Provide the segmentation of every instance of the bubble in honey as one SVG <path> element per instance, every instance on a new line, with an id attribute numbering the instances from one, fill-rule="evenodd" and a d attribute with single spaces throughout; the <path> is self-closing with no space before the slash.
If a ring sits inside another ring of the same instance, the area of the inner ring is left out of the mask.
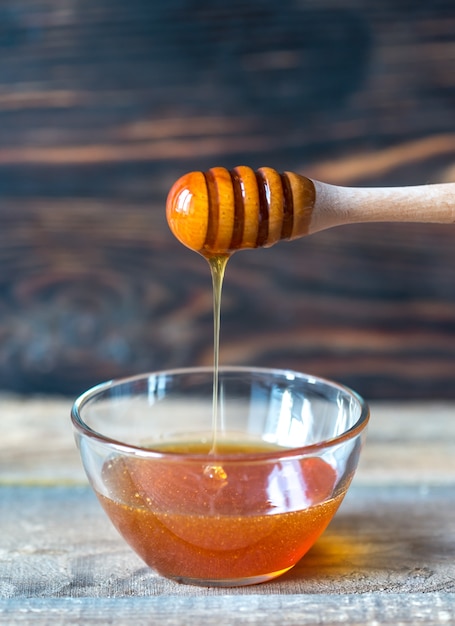
<path id="1" fill-rule="evenodd" d="M 227 481 L 227 474 L 224 469 L 221 465 L 209 465 L 205 467 L 203 472 L 205 477 L 209 478 L 220 483 L 223 483 Z"/>

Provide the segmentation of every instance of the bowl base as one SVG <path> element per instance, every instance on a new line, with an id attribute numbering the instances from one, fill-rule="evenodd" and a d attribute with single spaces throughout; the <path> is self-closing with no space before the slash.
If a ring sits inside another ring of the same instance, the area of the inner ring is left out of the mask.
<path id="1" fill-rule="evenodd" d="M 240 578 L 226 579 L 201 579 L 173 576 L 169 576 L 169 578 L 179 583 L 189 585 L 209 587 L 233 587 L 253 585 L 267 582 L 280 576 L 291 570 L 293 566 L 277 571 L 261 575 Z"/>

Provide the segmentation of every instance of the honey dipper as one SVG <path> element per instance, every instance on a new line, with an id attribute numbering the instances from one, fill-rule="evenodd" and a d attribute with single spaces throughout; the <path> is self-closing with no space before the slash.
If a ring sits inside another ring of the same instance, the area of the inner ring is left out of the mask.
<path id="1" fill-rule="evenodd" d="M 322 183 L 291 172 L 280 173 L 267 166 L 255 171 L 244 165 L 230 170 L 218 166 L 205 172 L 191 172 L 178 179 L 169 192 L 166 208 L 167 220 L 173 233 L 181 243 L 205 256 L 228 255 L 237 250 L 249 248 L 268 247 L 282 240 L 292 240 L 325 229 L 343 224 L 363 222 L 408 222 L 455 223 L 455 183 L 448 183 L 403 187 L 375 188 L 349 188 Z"/>

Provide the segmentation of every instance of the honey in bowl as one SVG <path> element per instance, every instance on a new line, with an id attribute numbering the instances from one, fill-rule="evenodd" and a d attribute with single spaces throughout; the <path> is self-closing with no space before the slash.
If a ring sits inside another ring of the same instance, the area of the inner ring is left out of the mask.
<path id="1" fill-rule="evenodd" d="M 212 586 L 229 586 L 253 584 L 270 580 L 294 566 L 325 529 L 341 503 L 356 470 L 368 420 L 368 407 L 355 393 L 336 383 L 289 370 L 221 366 L 219 372 L 220 396 L 220 417 L 215 451 L 212 446 L 212 396 L 213 368 L 191 368 L 150 373 L 101 384 L 82 394 L 73 405 L 72 418 L 83 464 L 92 486 L 107 514 L 120 533 L 142 559 L 160 574 L 181 582 Z"/>
<path id="2" fill-rule="evenodd" d="M 328 525 L 344 496 L 345 487 L 333 495 L 337 474 L 331 465 L 319 457 L 291 458 L 254 463 L 253 457 L 264 458 L 264 453 L 279 452 L 282 448 L 268 444 L 246 444 L 218 442 L 218 452 L 223 461 L 217 464 L 217 456 L 208 466 L 206 461 L 196 461 L 194 455 L 209 454 L 208 444 L 190 443 L 161 445 L 161 451 L 183 457 L 173 462 L 121 456 L 108 460 L 103 467 L 103 480 L 110 496 L 98 494 L 103 507 L 118 530 L 146 563 L 164 576 L 186 582 L 205 580 L 212 584 L 259 582 L 283 573 L 289 569 L 302 557 Z M 245 462 L 239 462 L 240 455 Z"/>

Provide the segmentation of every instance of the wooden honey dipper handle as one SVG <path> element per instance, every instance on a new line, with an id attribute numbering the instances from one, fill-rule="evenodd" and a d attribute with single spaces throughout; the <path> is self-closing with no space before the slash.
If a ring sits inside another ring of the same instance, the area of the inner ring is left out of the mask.
<path id="1" fill-rule="evenodd" d="M 281 240 L 295 239 L 330 227 L 359 222 L 410 222 L 455 223 L 455 183 L 387 188 L 353 188 L 336 186 L 316 181 L 291 172 L 280 174 L 274 169 L 265 167 L 255 171 L 244 165 L 229 171 L 221 167 L 213 168 L 206 172 L 192 172 L 179 179 L 169 191 L 166 208 L 168 223 L 173 233 L 184 245 L 206 256 L 229 254 L 240 249 L 271 246 Z"/>

